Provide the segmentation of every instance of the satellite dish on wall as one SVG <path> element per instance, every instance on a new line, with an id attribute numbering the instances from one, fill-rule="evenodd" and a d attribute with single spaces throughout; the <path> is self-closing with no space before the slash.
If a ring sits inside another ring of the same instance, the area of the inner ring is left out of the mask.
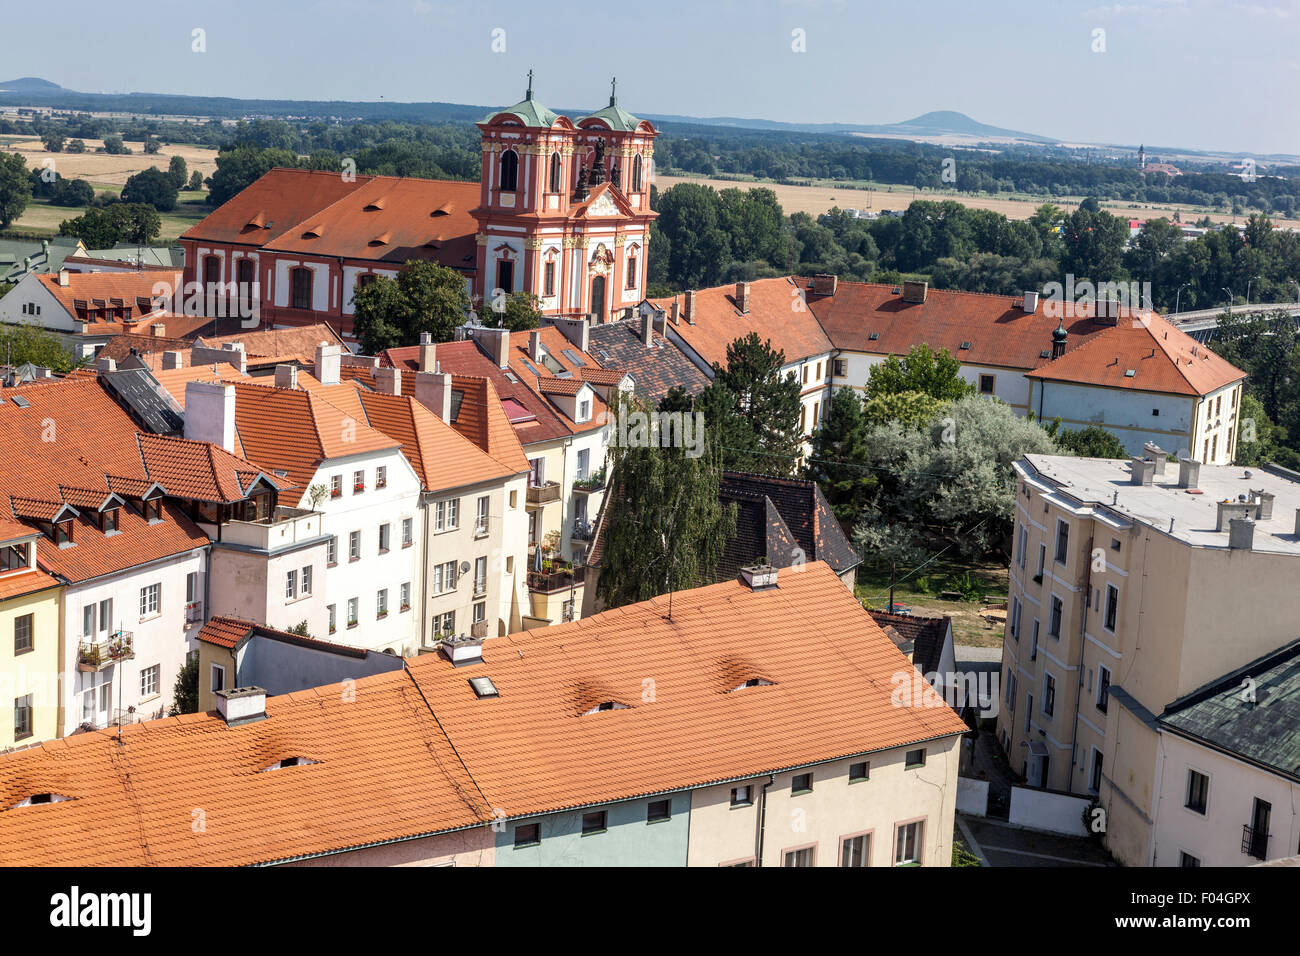
<path id="1" fill-rule="evenodd" d="M 471 569 L 471 565 L 467 561 L 463 561 L 459 567 L 459 573 L 462 575 L 469 573 Z"/>

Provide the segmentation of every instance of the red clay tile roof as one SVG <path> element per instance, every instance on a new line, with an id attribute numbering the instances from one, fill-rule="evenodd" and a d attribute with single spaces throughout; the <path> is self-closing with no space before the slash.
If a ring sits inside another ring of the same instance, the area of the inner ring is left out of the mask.
<path id="1" fill-rule="evenodd" d="M 915 665 L 924 675 L 936 673 L 941 663 L 943 649 L 950 626 L 950 617 L 920 617 L 909 615 L 892 614 L 884 611 L 868 610 L 871 617 L 904 653 L 910 654 Z"/>
<path id="2" fill-rule="evenodd" d="M 892 284 L 839 282 L 834 296 L 818 296 L 806 289 L 808 307 L 837 349 L 881 355 L 906 356 L 913 346 L 925 343 L 936 349 L 946 349 L 962 363 L 1025 370 L 1035 368 L 1049 360 L 1041 354 L 1050 351 L 1058 317 L 1048 316 L 1042 299 L 1036 312 L 1028 315 L 1016 303 L 1021 297 L 929 289 L 924 303 L 905 303 Z M 1069 337 L 1066 348 L 1071 350 L 1106 328 L 1091 319 L 1091 306 L 1075 306 L 1076 317 L 1064 320 Z"/>
<path id="3" fill-rule="evenodd" d="M 301 646 L 323 650 L 351 657 L 364 658 L 368 652 L 361 648 L 324 641 L 290 632 L 270 628 L 261 623 L 228 616 L 213 616 L 204 625 L 196 637 L 198 641 L 227 649 L 233 649 L 243 640 L 253 634 Z"/>
<path id="4" fill-rule="evenodd" d="M 1027 375 L 1031 378 L 1171 394 L 1204 396 L 1244 378 L 1246 374 L 1155 313 L 1148 313 L 1140 319 L 1121 319 L 1115 327 L 1105 329 L 1057 360 L 1045 362 Z"/>
<path id="5" fill-rule="evenodd" d="M 795 303 L 802 304 L 799 286 L 792 277 L 757 280 L 751 283 L 749 313 L 739 314 L 735 300 L 735 284 L 696 291 L 694 325 L 683 319 L 671 327 L 706 362 L 725 366 L 727 345 L 755 331 L 761 340 L 770 341 L 773 348 L 782 351 L 787 363 L 831 352 L 835 346 L 809 309 L 796 310 Z M 671 314 L 672 298 L 651 300 L 652 305 Z"/>
<path id="6" fill-rule="evenodd" d="M 242 343 L 250 364 L 265 364 L 265 358 L 272 357 L 287 360 L 294 358 L 305 364 L 314 363 L 316 347 L 322 343 L 341 346 L 344 352 L 350 351 L 341 337 L 333 327 L 325 322 L 292 328 L 250 330 L 221 335 L 203 335 L 196 344 L 219 349 L 227 344 Z"/>
<path id="7" fill-rule="evenodd" d="M 244 459 L 238 457 L 211 443 L 141 433 L 137 436 L 141 455 L 151 479 L 158 482 L 170 496 L 210 502 L 231 503 L 241 501 L 249 495 L 258 477 L 281 489 L 294 487 L 288 479 L 261 472 Z"/>
<path id="8" fill-rule="evenodd" d="M 230 728 L 217 716 L 194 715 L 127 725 L 120 732 L 87 732 L 0 757 L 0 857 L 12 865 L 230 865 L 270 862 L 490 823 L 496 806 L 516 817 L 753 777 L 794 767 L 960 735 L 967 726 L 927 687 L 920 702 L 899 704 L 893 699 L 897 675 L 913 673 L 910 664 L 827 566 L 814 562 L 798 574 L 781 572 L 779 587 L 754 593 L 737 581 L 674 594 L 671 621 L 666 597 L 594 615 L 573 623 L 486 640 L 482 662 L 458 668 L 434 654 L 411 660 L 403 671 L 359 679 L 350 695 L 337 684 L 266 700 L 267 719 Z M 475 676 L 490 676 L 500 696 L 478 699 L 467 681 Z M 15 808 L 33 792 L 70 796 L 62 802 Z M 262 773 L 272 764 L 299 755 L 317 763 Z M 582 714 L 609 698 L 626 702 L 628 709 Z M 771 685 L 732 690 L 749 676 L 763 676 Z M 191 826 L 196 806 L 206 811 L 205 828 Z M 644 695 L 647 675 L 655 681 L 651 700 Z"/>
<path id="9" fill-rule="evenodd" d="M 0 601 L 20 596 L 24 596 L 44 590 L 61 586 L 60 582 L 50 574 L 38 569 L 33 569 L 28 571 L 13 572 L 0 575 Z"/>
<path id="10" fill-rule="evenodd" d="M 142 272 L 117 272 L 67 273 L 67 286 L 60 285 L 58 273 L 40 274 L 37 278 L 73 318 L 77 317 L 77 303 L 87 306 L 100 299 L 101 306 L 115 299 L 131 309 L 133 318 L 141 318 L 137 305 L 137 298 L 153 299 L 155 284 L 165 283 L 173 290 L 180 288 L 183 272 L 176 270 Z M 167 325 L 191 325 L 197 327 L 212 321 L 206 318 L 196 323 L 178 315 L 157 319 Z M 122 324 L 120 319 L 115 322 L 97 322 L 89 324 L 89 331 L 109 330 Z"/>
<path id="11" fill-rule="evenodd" d="M 372 177 L 359 175 L 350 183 L 336 172 L 277 168 L 269 171 L 184 233 L 179 238 L 260 246 L 346 195 L 366 185 Z"/>
<path id="12" fill-rule="evenodd" d="M 542 377 L 535 380 L 537 390 L 546 395 L 555 394 L 569 396 L 576 396 L 587 383 L 579 379 L 564 379 L 552 377 Z"/>

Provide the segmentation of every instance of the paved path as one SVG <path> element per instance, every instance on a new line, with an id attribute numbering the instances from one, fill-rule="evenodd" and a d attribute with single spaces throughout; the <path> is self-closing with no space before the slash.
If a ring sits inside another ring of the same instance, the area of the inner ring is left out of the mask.
<path id="1" fill-rule="evenodd" d="M 979 857 L 984 865 L 998 867 L 1106 867 L 1115 865 L 1103 849 L 1091 839 L 1065 836 L 1017 827 L 997 820 L 957 814 L 958 827 L 968 848 Z"/>

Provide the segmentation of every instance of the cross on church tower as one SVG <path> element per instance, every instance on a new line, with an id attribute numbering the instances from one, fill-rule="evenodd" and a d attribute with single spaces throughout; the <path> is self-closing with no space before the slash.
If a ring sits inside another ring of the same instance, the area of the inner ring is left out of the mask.
<path id="1" fill-rule="evenodd" d="M 533 97 L 533 70 L 531 69 L 527 73 L 528 81 L 525 99 L 530 101 Z"/>

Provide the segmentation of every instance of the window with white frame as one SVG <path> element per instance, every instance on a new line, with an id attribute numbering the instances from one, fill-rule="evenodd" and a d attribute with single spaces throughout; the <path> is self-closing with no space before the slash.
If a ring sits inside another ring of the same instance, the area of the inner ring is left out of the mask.
<path id="1" fill-rule="evenodd" d="M 376 470 L 375 483 L 375 488 L 385 488 L 387 484 L 387 466 L 377 466 Z"/>
<path id="2" fill-rule="evenodd" d="M 380 554 L 388 552 L 390 543 L 390 523 L 384 523 L 379 526 L 378 541 L 378 550 Z"/>
<path id="3" fill-rule="evenodd" d="M 353 475 L 353 494 L 358 494 L 364 492 L 365 488 L 365 474 L 364 470 L 356 470 Z"/>
<path id="4" fill-rule="evenodd" d="M 434 529 L 436 533 L 453 530 L 459 528 L 459 497 L 436 502 L 434 512 Z"/>
<path id="5" fill-rule="evenodd" d="M 359 599 L 355 597 L 348 599 L 347 608 L 347 627 L 353 627 L 357 625 L 358 619 Z"/>
<path id="6" fill-rule="evenodd" d="M 897 827 L 894 865 L 900 865 L 910 863 L 920 863 L 922 856 L 922 844 L 924 832 L 923 821 L 917 821 Z"/>
<path id="7" fill-rule="evenodd" d="M 580 449 L 577 453 L 577 472 L 576 476 L 578 480 L 586 480 L 589 476 L 589 469 L 590 453 L 589 449 Z"/>
<path id="8" fill-rule="evenodd" d="M 354 561 L 359 560 L 361 551 L 361 535 L 360 531 L 354 531 L 350 533 L 349 544 L 349 560 Z"/>
<path id="9" fill-rule="evenodd" d="M 213 693 L 225 689 L 225 669 L 222 665 L 211 664 L 210 683 L 210 688 Z"/>
<path id="10" fill-rule="evenodd" d="M 477 624 L 486 620 L 486 602 L 480 602 L 473 605 L 473 622 Z"/>
<path id="11" fill-rule="evenodd" d="M 377 592 L 376 599 L 376 615 L 378 619 L 386 616 L 388 612 L 388 589 L 381 589 Z"/>
<path id="12" fill-rule="evenodd" d="M 841 867 L 869 867 L 870 851 L 870 835 L 864 834 L 845 838 L 842 842 Z"/>
<path id="13" fill-rule="evenodd" d="M 401 524 L 402 530 L 402 547 L 410 547 L 413 543 L 413 519 L 409 517 L 404 517 Z"/>
<path id="14" fill-rule="evenodd" d="M 490 496 L 479 496 L 476 505 L 476 524 L 475 526 L 476 534 L 484 534 L 488 531 L 490 500 Z"/>
<path id="15" fill-rule="evenodd" d="M 342 475 L 333 475 L 330 479 L 330 494 L 331 498 L 338 498 L 342 496 Z"/>
<path id="16" fill-rule="evenodd" d="M 291 600 L 295 598 L 297 594 L 297 571 L 291 570 L 286 573 L 286 579 L 285 594 L 286 600 Z"/>
<path id="17" fill-rule="evenodd" d="M 455 629 L 455 612 L 451 611 L 443 614 L 434 616 L 435 626 L 440 633 L 447 634 L 453 634 Z"/>
<path id="18" fill-rule="evenodd" d="M 160 663 L 140 670 L 140 698 L 148 698 L 158 694 L 160 671 Z"/>
<path id="19" fill-rule="evenodd" d="M 331 536 L 327 543 L 327 564 L 334 567 L 337 563 L 338 540 L 336 536 Z"/>
<path id="20" fill-rule="evenodd" d="M 331 604 L 327 606 L 328 618 L 328 629 L 330 634 L 336 633 L 337 623 L 336 605 Z"/>
<path id="21" fill-rule="evenodd" d="M 433 569 L 433 593 L 438 594 L 444 593 L 454 590 L 456 586 L 457 567 L 455 560 L 435 565 Z"/>
<path id="22" fill-rule="evenodd" d="M 408 611 L 411 605 L 410 601 L 411 595 L 411 586 L 410 582 L 403 582 L 400 587 L 400 611 Z"/>
<path id="23" fill-rule="evenodd" d="M 144 618 L 156 615 L 160 612 L 160 604 L 161 584 L 153 584 L 140 589 L 140 617 Z"/>
<path id="24" fill-rule="evenodd" d="M 474 594 L 482 594 L 486 592 L 487 582 L 487 556 L 478 556 L 475 561 Z"/>
<path id="25" fill-rule="evenodd" d="M 300 572 L 300 592 L 304 597 L 312 593 L 312 566 L 304 566 Z"/>

